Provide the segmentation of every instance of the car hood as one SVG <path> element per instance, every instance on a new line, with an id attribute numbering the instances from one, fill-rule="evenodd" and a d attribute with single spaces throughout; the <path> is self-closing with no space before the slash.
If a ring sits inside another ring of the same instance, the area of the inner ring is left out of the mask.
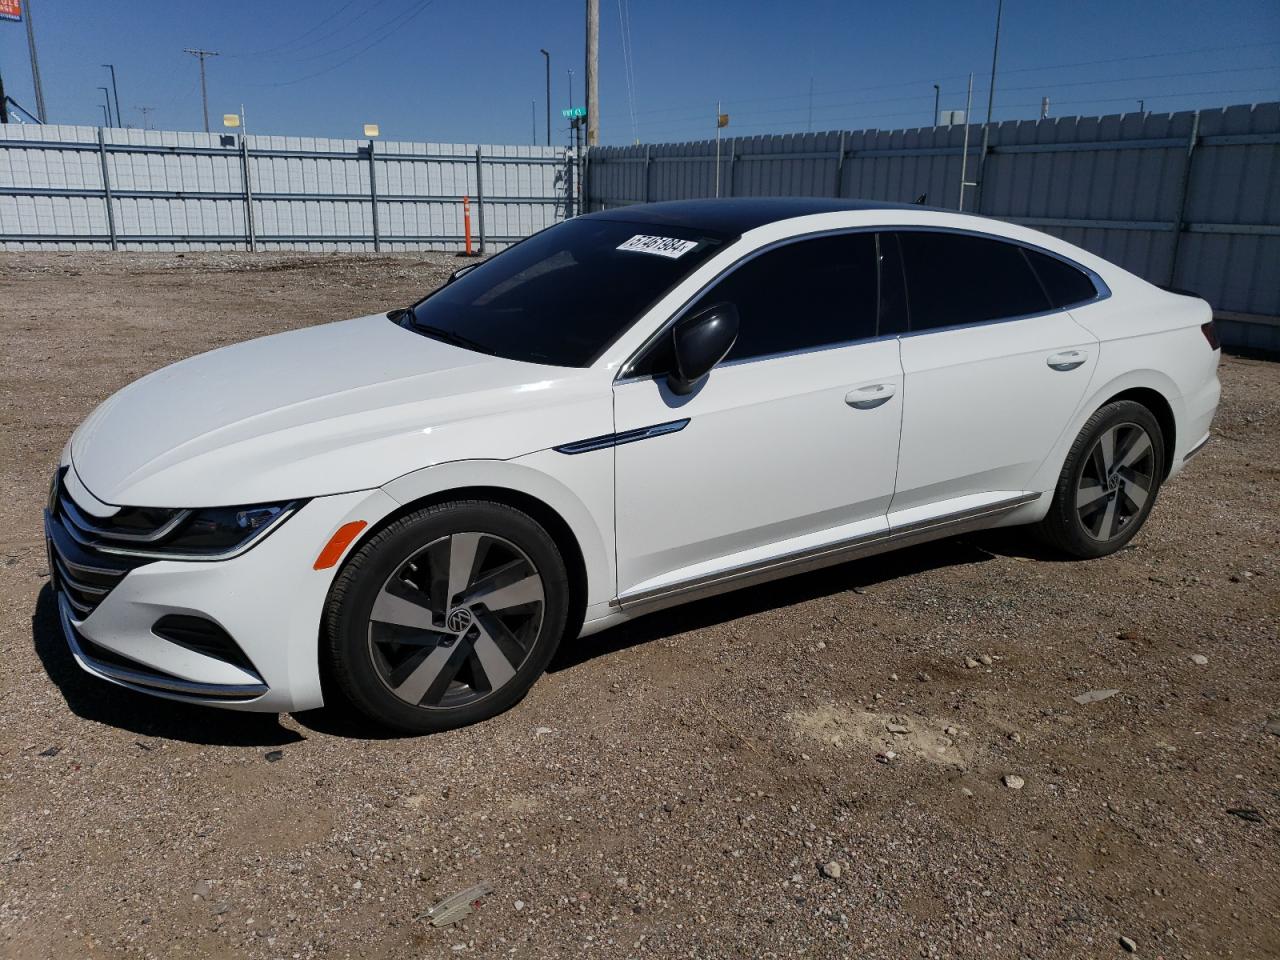
<path id="1" fill-rule="evenodd" d="M 591 391 L 588 372 L 495 358 L 429 339 L 376 315 L 292 331 L 219 349 L 163 368 L 122 389 L 96 409 L 71 437 L 71 461 L 80 480 L 95 497 L 108 504 L 168 507 L 208 507 L 287 500 L 376 487 L 413 470 L 447 460 L 477 458 L 504 459 L 611 430 L 608 391 Z M 544 414 L 548 405 L 565 408 L 554 416 Z"/>

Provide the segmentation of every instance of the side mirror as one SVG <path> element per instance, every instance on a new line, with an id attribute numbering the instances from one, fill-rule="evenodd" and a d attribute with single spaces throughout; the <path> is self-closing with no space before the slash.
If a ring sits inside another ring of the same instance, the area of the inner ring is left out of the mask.
<path id="1" fill-rule="evenodd" d="M 739 330 L 739 314 L 734 304 L 724 302 L 712 306 L 696 314 L 682 318 L 672 329 L 674 362 L 672 371 L 668 376 L 668 385 L 674 394 L 688 395 L 729 352 L 736 341 Z"/>

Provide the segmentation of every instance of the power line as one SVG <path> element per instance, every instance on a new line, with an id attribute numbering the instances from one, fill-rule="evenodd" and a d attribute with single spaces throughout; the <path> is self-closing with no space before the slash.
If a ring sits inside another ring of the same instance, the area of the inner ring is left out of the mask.
<path id="1" fill-rule="evenodd" d="M 319 20 L 314 26 L 286 42 L 261 50 L 238 53 L 231 53 L 225 54 L 230 58 L 248 58 L 273 54 L 296 44 L 336 20 L 339 15 L 355 4 L 358 0 L 348 0 L 342 6 L 326 18 Z M 334 33 L 346 28 L 344 26 Z M 333 35 L 325 33 L 325 37 Z M 304 47 L 311 44 L 303 44 Z"/>
<path id="2" fill-rule="evenodd" d="M 1280 41 L 1262 41 L 1253 43 L 1225 46 L 1209 47 L 1085 61 L 1066 62 L 1028 67 L 1002 68 L 999 75 L 1016 74 L 1147 60 L 1170 57 L 1280 46 Z M 814 92 L 815 97 L 822 97 L 878 90 L 893 89 L 921 85 L 931 87 L 932 83 L 966 79 L 967 73 L 953 76 L 939 77 L 933 76 L 879 84 L 837 88 Z M 753 98 L 735 98 L 734 104 L 765 103 L 805 99 L 810 95 L 802 93 Z M 693 103 L 684 101 L 637 112 L 642 116 L 666 112 L 672 109 L 693 108 Z M 1039 84 L 1035 88 L 1047 85 Z"/>
<path id="3" fill-rule="evenodd" d="M 1099 80 L 1088 80 L 1033 84 L 1003 88 L 1006 92 L 1039 91 L 1051 91 L 1084 86 L 1106 84 L 1121 84 L 1153 80 L 1177 79 L 1274 70 L 1280 70 L 1277 66 L 1266 65 L 1201 71 L 1186 71 L 1174 74 L 1148 74 Z M 922 102 L 933 98 L 929 92 L 895 97 L 874 97 L 858 100 L 816 105 L 822 111 L 838 110 L 865 104 L 878 104 L 892 102 Z M 755 118 L 769 115 L 792 114 L 804 108 L 798 106 L 746 112 L 744 118 Z M 651 126 L 682 120 L 697 120 L 703 118 L 703 111 L 677 117 L 639 121 L 639 126 Z"/>
<path id="4" fill-rule="evenodd" d="M 431 4 L 434 0 L 423 0 L 417 8 L 409 11 L 394 22 L 386 24 L 388 28 L 367 45 L 361 48 L 349 57 L 309 74 L 289 80 L 258 85 L 269 87 L 281 87 L 296 84 L 322 75 L 345 65 L 381 43 L 420 16 Z"/>

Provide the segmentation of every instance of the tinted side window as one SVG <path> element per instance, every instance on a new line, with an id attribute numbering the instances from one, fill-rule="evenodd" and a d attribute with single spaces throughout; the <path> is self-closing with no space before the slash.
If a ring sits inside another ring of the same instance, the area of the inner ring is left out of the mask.
<path id="1" fill-rule="evenodd" d="M 1026 250 L 1025 254 L 1032 265 L 1052 303 L 1055 308 L 1063 308 L 1094 299 L 1098 292 L 1092 279 L 1082 271 L 1057 258 L 1031 250 Z"/>
<path id="2" fill-rule="evenodd" d="M 875 336 L 877 304 L 876 253 L 874 234 L 861 233 L 799 241 L 767 252 L 751 260 L 709 289 L 691 309 L 691 313 L 726 300 L 737 306 L 740 318 L 740 335 L 726 360 L 746 359 L 842 343 Z"/>
<path id="3" fill-rule="evenodd" d="M 1052 307 L 1019 246 L 1000 241 L 960 234 L 903 231 L 899 236 L 906 271 L 911 331 L 915 331 L 1008 318 L 1045 311 Z"/>

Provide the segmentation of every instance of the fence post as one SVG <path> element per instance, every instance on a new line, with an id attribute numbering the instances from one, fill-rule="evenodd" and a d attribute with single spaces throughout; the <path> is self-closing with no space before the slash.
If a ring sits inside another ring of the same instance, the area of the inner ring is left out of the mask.
<path id="1" fill-rule="evenodd" d="M 375 141 L 370 139 L 368 145 L 369 173 L 373 246 L 374 252 L 380 252 L 380 238 L 379 227 L 374 146 Z"/>
<path id="2" fill-rule="evenodd" d="M 98 127 L 98 141 L 105 208 L 110 241 L 110 248 L 114 251 L 118 249 L 118 243 L 114 217 L 108 162 L 103 128 Z"/>
<path id="3" fill-rule="evenodd" d="M 651 146 L 646 144 L 644 158 L 644 184 L 643 199 L 646 203 L 650 201 L 651 192 L 650 181 L 650 169 L 652 160 L 651 155 Z"/>
<path id="4" fill-rule="evenodd" d="M 253 213 L 250 168 L 247 135 L 241 134 L 240 138 L 243 187 L 247 244 L 250 252 L 256 252 L 256 233 Z"/>
<path id="5" fill-rule="evenodd" d="M 841 131 L 839 137 L 837 160 L 835 170 L 835 185 L 834 196 L 839 199 L 842 195 L 843 181 L 843 173 L 846 149 L 846 131 Z"/>
<path id="6" fill-rule="evenodd" d="M 485 252 L 485 239 L 486 235 L 485 226 L 483 172 L 481 147 L 477 146 L 475 154 L 477 185 L 478 242 L 478 252 L 482 257 Z"/>
<path id="7" fill-rule="evenodd" d="M 1181 240 L 1186 227 L 1185 215 L 1195 151 L 1199 138 L 1200 110 L 1193 113 L 1191 130 L 1186 148 L 1185 159 L 1180 176 L 1178 206 L 1174 229 L 1175 233 L 1171 252 L 1168 284 L 1175 285 Z"/>
<path id="8" fill-rule="evenodd" d="M 574 215 L 574 196 L 575 184 L 574 180 L 575 154 L 573 148 L 568 148 L 565 155 L 566 169 L 567 192 L 566 203 L 566 219 L 571 219 Z"/>

